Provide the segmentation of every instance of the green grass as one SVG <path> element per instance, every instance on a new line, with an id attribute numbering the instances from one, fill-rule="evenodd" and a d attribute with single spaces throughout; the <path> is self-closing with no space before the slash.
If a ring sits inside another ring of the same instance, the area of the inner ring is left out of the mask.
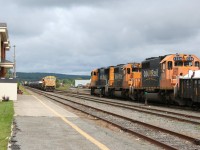
<path id="1" fill-rule="evenodd" d="M 13 105 L 13 101 L 9 101 L 5 102 L 0 102 L 0 150 L 7 150 L 7 147 L 9 139 L 8 138 L 10 137 L 11 131 L 11 126 L 13 118 L 14 112 Z"/>
<path id="2" fill-rule="evenodd" d="M 19 88 L 23 93 L 25 95 L 30 95 L 26 90 L 24 87 L 24 85 L 23 87 L 20 83 Z"/>
<path id="3" fill-rule="evenodd" d="M 70 86 L 69 84 L 64 84 L 64 85 L 57 88 L 55 89 L 60 90 L 67 90 L 71 87 Z"/>

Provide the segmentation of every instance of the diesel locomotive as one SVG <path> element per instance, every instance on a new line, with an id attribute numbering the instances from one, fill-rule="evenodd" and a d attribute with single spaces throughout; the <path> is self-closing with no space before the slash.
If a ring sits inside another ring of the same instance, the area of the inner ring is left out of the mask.
<path id="1" fill-rule="evenodd" d="M 56 84 L 56 77 L 54 76 L 47 76 L 45 77 L 41 79 L 43 80 L 31 82 L 30 81 L 28 85 L 31 87 L 39 89 L 46 91 L 53 92 L 55 90 Z"/>
<path id="2" fill-rule="evenodd" d="M 140 86 L 141 71 L 141 64 L 139 63 L 130 63 L 126 64 L 120 64 L 116 66 L 110 66 L 106 68 L 102 68 L 96 69 L 91 72 L 91 86 L 90 84 L 91 90 L 91 95 L 95 94 L 99 94 L 103 96 L 114 97 L 114 96 L 118 96 L 126 98 L 130 97 L 129 96 L 129 91 L 130 87 L 135 86 Z M 136 79 L 138 79 L 138 81 L 135 80 L 133 84 L 133 78 Z"/>
<path id="3" fill-rule="evenodd" d="M 122 64 L 115 66 L 111 66 L 106 68 L 102 68 L 96 69 L 91 72 L 91 94 L 99 94 L 102 96 L 115 97 L 113 96 L 127 98 L 134 100 L 141 101 L 147 100 L 150 101 L 158 101 L 166 103 L 175 103 L 181 105 L 191 105 L 195 103 L 200 103 L 200 99 L 196 96 L 192 95 L 195 99 L 187 95 L 189 94 L 184 94 L 183 87 L 186 87 L 186 79 L 182 78 L 190 71 L 200 70 L 200 59 L 194 55 L 186 54 L 171 54 L 167 55 L 148 58 L 140 63 L 134 63 Z M 197 85 L 195 85 L 196 94 L 199 94 L 197 87 Z M 194 83 L 199 83 L 200 81 L 195 80 Z M 194 90 L 194 88 L 192 89 L 187 88 L 187 90 Z"/>

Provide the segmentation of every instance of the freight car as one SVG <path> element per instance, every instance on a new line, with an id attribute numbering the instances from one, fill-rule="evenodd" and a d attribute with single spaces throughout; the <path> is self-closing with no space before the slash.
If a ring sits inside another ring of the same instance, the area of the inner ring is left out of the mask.
<path id="1" fill-rule="evenodd" d="M 91 94 L 99 94 L 103 96 L 107 96 L 112 97 L 116 96 L 120 97 L 129 98 L 133 100 L 144 101 L 144 100 L 153 101 L 157 101 L 167 103 L 175 103 L 181 105 L 188 105 L 189 101 L 185 98 L 183 98 L 180 89 L 180 83 L 182 82 L 179 78 L 185 75 L 191 70 L 196 71 L 194 70 L 199 70 L 200 64 L 200 59 L 194 55 L 186 54 L 170 54 L 166 55 L 157 57 L 153 57 L 145 59 L 142 63 L 131 63 L 123 65 L 111 66 L 106 68 L 102 68 L 96 69 L 91 72 Z"/>
<path id="2" fill-rule="evenodd" d="M 178 92 L 179 92 L 180 97 L 183 101 L 187 101 L 188 105 L 191 106 L 200 106 L 200 70 L 196 71 L 193 71 L 191 70 L 188 75 L 184 76 L 185 77 L 180 77 L 180 87 Z"/>
<path id="3" fill-rule="evenodd" d="M 47 76 L 43 78 L 42 79 L 41 81 L 29 82 L 29 86 L 34 88 L 41 89 L 41 90 L 53 92 L 55 90 L 56 82 L 56 77 L 54 76 Z"/>
<path id="4" fill-rule="evenodd" d="M 32 82 L 29 82 L 28 85 L 29 86 L 33 88 L 41 89 L 42 85 L 42 81 L 36 81 Z"/>

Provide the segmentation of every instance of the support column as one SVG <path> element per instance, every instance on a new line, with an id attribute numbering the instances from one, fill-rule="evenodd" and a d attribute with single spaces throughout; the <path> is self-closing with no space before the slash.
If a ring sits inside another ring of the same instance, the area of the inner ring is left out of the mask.
<path id="1" fill-rule="evenodd" d="M 6 47 L 3 41 L 2 44 L 2 49 L 1 58 L 4 62 L 5 59 L 5 55 Z"/>
<path id="2" fill-rule="evenodd" d="M 4 62 L 5 60 L 5 55 L 6 47 L 3 41 L 1 44 L 1 61 Z M 6 75 L 6 68 L 4 67 L 1 68 L 2 72 L 2 77 L 5 77 Z"/>
<path id="3" fill-rule="evenodd" d="M 2 60 L 1 56 L 2 58 L 2 41 L 1 32 L 0 34 L 0 63 Z M 0 77 L 3 77 L 3 69 L 4 68 L 0 67 Z"/>
<path id="4" fill-rule="evenodd" d="M 0 61 L 1 63 L 2 51 L 2 42 L 1 33 L 0 35 Z"/>

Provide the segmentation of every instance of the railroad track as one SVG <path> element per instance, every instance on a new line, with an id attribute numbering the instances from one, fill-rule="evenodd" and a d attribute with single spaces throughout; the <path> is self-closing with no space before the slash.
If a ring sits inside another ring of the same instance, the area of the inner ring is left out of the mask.
<path id="1" fill-rule="evenodd" d="M 96 97 L 90 96 L 89 95 L 87 96 L 80 95 L 73 93 L 61 91 L 55 91 L 55 93 L 61 94 L 63 95 L 77 98 L 99 103 L 113 106 L 122 108 L 127 109 L 144 113 L 153 115 L 167 118 L 183 122 L 190 123 L 196 125 L 200 125 L 200 117 L 198 116 L 190 115 L 182 113 L 178 113 L 176 112 L 159 109 L 146 107 L 147 106 L 140 106 L 132 104 L 126 104 L 121 102 L 113 101 L 108 99 L 104 99 Z"/>
<path id="2" fill-rule="evenodd" d="M 64 96 L 55 94 L 56 93 L 49 93 L 37 90 L 34 89 L 34 92 L 65 105 L 69 106 L 75 109 L 92 116 L 107 122 L 119 128 L 124 131 L 131 133 L 144 139 L 165 149 L 183 149 L 187 150 L 192 149 L 200 149 L 200 145 L 199 147 L 200 142 L 198 139 L 185 135 L 168 130 L 145 123 L 132 119 L 113 113 L 93 107 L 79 103 L 69 99 Z"/>

